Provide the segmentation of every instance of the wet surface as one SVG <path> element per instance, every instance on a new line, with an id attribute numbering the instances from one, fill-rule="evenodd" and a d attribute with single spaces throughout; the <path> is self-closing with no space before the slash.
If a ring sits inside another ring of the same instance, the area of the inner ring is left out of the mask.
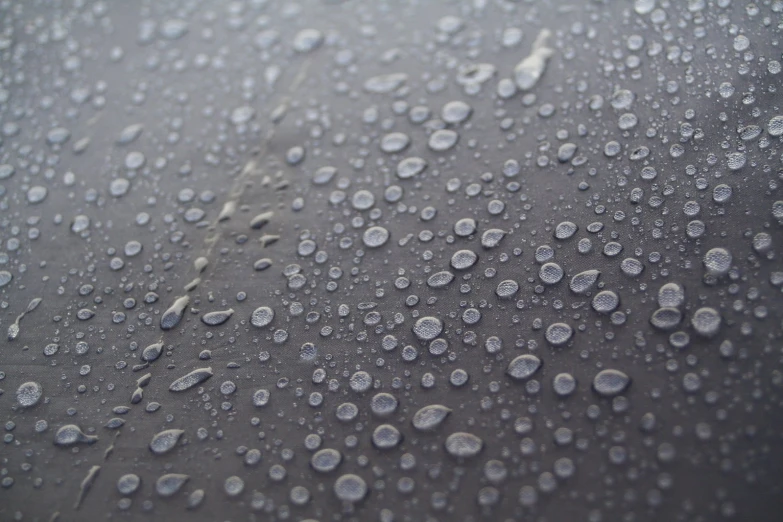
<path id="1" fill-rule="evenodd" d="M 781 30 L 783 1 L 682 1 L 280 2 L 258 0 L 243 2 L 0 2 L 0 330 L 0 404 L 5 416 L 0 472 L 1 520 L 525 520 L 648 521 L 778 520 L 783 455 L 781 414 L 782 160 Z"/>

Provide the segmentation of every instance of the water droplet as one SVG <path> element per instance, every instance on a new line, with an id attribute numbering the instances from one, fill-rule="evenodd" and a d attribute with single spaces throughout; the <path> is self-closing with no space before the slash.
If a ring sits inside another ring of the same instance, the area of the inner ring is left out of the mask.
<path id="1" fill-rule="evenodd" d="M 39 402 L 43 394 L 43 389 L 40 383 L 33 381 L 22 383 L 16 390 L 16 398 L 19 405 L 23 407 L 33 407 Z"/>
<path id="2" fill-rule="evenodd" d="M 164 345 L 162 341 L 147 346 L 143 351 L 141 358 L 147 362 L 152 362 L 158 359 L 162 353 Z"/>
<path id="3" fill-rule="evenodd" d="M 179 429 L 169 429 L 157 433 L 152 439 L 149 445 L 149 449 L 156 455 L 163 455 L 175 448 L 184 431 Z"/>
<path id="4" fill-rule="evenodd" d="M 537 357 L 531 354 L 525 354 L 517 356 L 508 365 L 506 372 L 509 376 L 516 380 L 523 380 L 528 379 L 531 377 L 541 368 L 542 364 L 541 360 Z"/>
<path id="5" fill-rule="evenodd" d="M 172 306 L 163 313 L 160 320 L 161 329 L 166 330 L 170 330 L 176 327 L 181 320 L 185 309 L 189 303 L 190 299 L 189 296 L 183 296 L 176 299 Z"/>
<path id="6" fill-rule="evenodd" d="M 412 421 L 414 428 L 421 431 L 428 431 L 433 430 L 442 424 L 452 411 L 450 408 L 439 404 L 435 404 L 426 406 L 418 410 L 413 416 Z"/>
<path id="7" fill-rule="evenodd" d="M 721 322 L 721 315 L 716 309 L 709 307 L 702 307 L 695 311 L 691 319 L 691 324 L 698 334 L 707 337 L 711 337 L 717 334 L 719 330 Z"/>
<path id="8" fill-rule="evenodd" d="M 98 437 L 85 434 L 79 427 L 73 424 L 65 425 L 58 429 L 55 435 L 54 443 L 59 446 L 71 446 L 79 443 L 92 444 L 98 441 Z"/>
<path id="9" fill-rule="evenodd" d="M 715 276 L 721 276 L 725 275 L 729 272 L 733 258 L 730 252 L 724 248 L 717 247 L 710 250 L 704 255 L 703 262 L 706 269 L 709 274 Z"/>
<path id="10" fill-rule="evenodd" d="M 428 145 L 431 150 L 437 152 L 444 152 L 449 150 L 455 146 L 459 139 L 459 135 L 456 131 L 449 129 L 438 129 L 429 137 Z"/>
<path id="11" fill-rule="evenodd" d="M 571 280 L 569 286 L 574 293 L 581 295 L 588 293 L 594 286 L 601 274 L 598 270 L 590 269 L 576 274 Z"/>
<path id="12" fill-rule="evenodd" d="M 346 474 L 339 477 L 335 482 L 333 488 L 334 492 L 338 499 L 344 502 L 353 503 L 361 501 L 367 494 L 368 490 L 365 480 L 354 474 Z"/>
<path id="13" fill-rule="evenodd" d="M 663 307 L 656 310 L 652 315 L 650 321 L 654 327 L 663 330 L 672 330 L 678 326 L 682 319 L 682 313 L 677 308 L 667 307 Z"/>
<path id="14" fill-rule="evenodd" d="M 216 326 L 221 325 L 228 321 L 234 313 L 234 309 L 227 309 L 229 310 L 216 311 L 210 312 L 202 315 L 201 319 L 203 323 L 209 326 Z"/>
<path id="15" fill-rule="evenodd" d="M 631 379 L 624 373 L 618 370 L 612 369 L 605 369 L 598 373 L 593 380 L 593 387 L 596 392 L 603 396 L 608 397 L 618 395 L 624 392 L 631 383 Z"/>
<path id="16" fill-rule="evenodd" d="M 380 449 L 390 449 L 399 445 L 402 440 L 402 435 L 397 428 L 389 424 L 384 424 L 379 426 L 373 431 L 372 440 L 374 446 Z"/>
<path id="17" fill-rule="evenodd" d="M 428 317 L 423 317 L 417 320 L 413 328 L 413 332 L 420 341 L 431 341 L 440 335 L 443 330 L 443 323 L 437 317 L 426 316 Z"/>
<path id="18" fill-rule="evenodd" d="M 157 494 L 163 498 L 170 497 L 178 493 L 185 483 L 189 481 L 190 477 L 188 475 L 175 473 L 161 475 L 157 480 L 155 486 Z"/>
<path id="19" fill-rule="evenodd" d="M 141 480 L 139 476 L 131 473 L 123 475 L 118 479 L 117 484 L 117 489 L 119 493 L 126 496 L 131 495 L 137 491 L 141 483 Z"/>
<path id="20" fill-rule="evenodd" d="M 445 442 L 445 448 L 447 453 L 452 456 L 458 458 L 468 458 L 473 457 L 479 454 L 483 448 L 483 440 L 479 437 L 473 434 L 465 432 L 457 432 L 448 436 Z"/>
<path id="21" fill-rule="evenodd" d="M 553 346 L 561 346 L 567 343 L 573 335 L 573 328 L 565 323 L 553 323 L 546 329 L 545 336 L 546 340 Z"/>
<path id="22" fill-rule="evenodd" d="M 370 248 L 377 248 L 383 246 L 388 240 L 390 235 L 388 230 L 380 226 L 373 226 L 366 230 L 363 235 L 363 243 Z"/>
<path id="23" fill-rule="evenodd" d="M 397 176 L 401 179 L 410 179 L 422 173 L 426 169 L 428 165 L 427 161 L 419 157 L 409 157 L 402 160 L 397 164 L 396 171 Z"/>
<path id="24" fill-rule="evenodd" d="M 177 379 L 170 384 L 169 390 L 173 392 L 180 392 L 188 390 L 193 387 L 198 385 L 212 377 L 213 374 L 211 366 L 206 368 L 199 368 Z"/>

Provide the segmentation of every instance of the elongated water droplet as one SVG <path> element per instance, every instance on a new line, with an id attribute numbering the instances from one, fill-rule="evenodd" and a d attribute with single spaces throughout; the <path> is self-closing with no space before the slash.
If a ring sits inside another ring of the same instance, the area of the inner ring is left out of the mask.
<path id="1" fill-rule="evenodd" d="M 598 373 L 593 380 L 593 387 L 596 392 L 603 396 L 609 397 L 617 395 L 625 391 L 631 382 L 630 377 L 621 371 L 613 369 L 605 369 Z"/>
<path id="2" fill-rule="evenodd" d="M 178 298 L 162 315 L 160 321 L 161 330 L 169 330 L 175 328 L 181 320 L 185 309 L 189 303 L 190 299 L 187 295 Z"/>
<path id="3" fill-rule="evenodd" d="M 154 435 L 149 445 L 150 450 L 157 455 L 162 455 L 170 451 L 175 448 L 184 431 L 179 429 L 168 429 Z"/>
<path id="4" fill-rule="evenodd" d="M 260 229 L 264 226 L 270 222 L 274 214 L 271 210 L 258 215 L 253 218 L 250 223 L 250 227 L 253 229 Z"/>
<path id="5" fill-rule="evenodd" d="M 178 392 L 185 391 L 205 381 L 213 376 L 212 367 L 207 367 L 194 370 L 186 375 L 179 378 L 172 382 L 169 387 L 169 391 Z"/>
<path id="6" fill-rule="evenodd" d="M 92 466 L 83 480 L 80 485 L 80 489 L 76 500 L 74 505 L 74 509 L 78 510 L 87 494 L 96 480 L 101 469 L 101 466 L 96 465 Z"/>
<path id="7" fill-rule="evenodd" d="M 59 446 L 71 446 L 79 443 L 92 444 L 98 441 L 98 437 L 85 434 L 77 425 L 69 424 L 70 425 L 65 425 L 58 429 L 55 435 L 54 443 Z"/>
<path id="8" fill-rule="evenodd" d="M 220 311 L 215 311 L 204 314 L 201 318 L 203 323 L 209 326 L 217 326 L 222 324 L 229 320 L 234 313 L 234 309 L 230 309 L 226 310 Z"/>
<path id="9" fill-rule="evenodd" d="M 437 404 L 426 406 L 418 410 L 413 416 L 412 423 L 415 428 L 422 431 L 427 431 L 437 429 L 453 410 L 445 406 Z"/>
<path id="10" fill-rule="evenodd" d="M 469 458 L 478 455 L 481 451 L 483 447 L 483 440 L 479 437 L 473 434 L 464 432 L 457 432 L 448 436 L 445 442 L 445 448 L 448 454 L 454 457 L 461 458 Z"/>
<path id="11" fill-rule="evenodd" d="M 189 476 L 184 474 L 171 473 L 169 474 L 165 474 L 158 478 L 156 482 L 156 492 L 162 497 L 170 497 L 176 494 L 190 478 Z"/>
<path id="12" fill-rule="evenodd" d="M 163 351 L 164 343 L 161 341 L 150 345 L 145 348 L 142 353 L 142 360 L 148 362 L 152 362 L 158 359 Z"/>
<path id="13" fill-rule="evenodd" d="M 514 379 L 519 380 L 524 380 L 529 378 L 539 370 L 542 364 L 539 358 L 531 354 L 523 354 L 513 359 L 509 364 L 506 371 L 507 374 Z"/>
<path id="14" fill-rule="evenodd" d="M 571 280 L 569 286 L 572 292 L 581 295 L 590 291 L 593 287 L 600 276 L 600 271 L 592 269 L 581 272 L 575 275 Z"/>

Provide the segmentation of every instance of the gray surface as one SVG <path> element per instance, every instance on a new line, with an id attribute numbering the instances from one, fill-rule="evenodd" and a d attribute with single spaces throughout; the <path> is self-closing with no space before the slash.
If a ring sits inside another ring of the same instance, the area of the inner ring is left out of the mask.
<path id="1" fill-rule="evenodd" d="M 2 190 L 2 251 L 13 280 L 0 289 L 4 332 L 37 296 L 43 302 L 20 321 L 20 335 L 0 348 L 0 404 L 8 423 L 0 464 L 0 520 L 65 520 L 305 520 L 473 520 L 722 520 L 778 520 L 781 468 L 781 288 L 772 283 L 783 238 L 772 208 L 780 197 L 781 141 L 767 132 L 771 117 L 781 115 L 780 32 L 782 2 L 758 2 L 758 13 L 743 2 L 658 2 L 660 11 L 637 15 L 633 2 L 548 2 L 4 2 L 0 17 L 3 37 L 0 163 L 16 169 Z M 428 106 L 435 119 L 450 100 L 464 100 L 472 109 L 455 148 L 441 153 L 428 149 L 428 129 L 395 112 L 394 102 Z M 541 28 L 551 29 L 553 55 L 531 98 L 498 99 L 496 86 L 527 55 Z M 680 350 L 649 323 L 661 285 L 678 281 L 687 291 L 681 326 L 691 341 Z M 616 325 L 567 288 L 571 276 L 588 269 L 600 269 L 602 289 L 616 292 L 626 321 Z M 198 274 L 192 263 L 202 255 L 210 261 L 181 324 L 162 332 L 159 318 Z M 442 318 L 451 358 L 431 355 L 410 329 L 422 315 Z M 594 375 L 608 367 L 630 375 L 626 409 L 590 389 Z M 537 394 L 504 374 L 510 359 L 531 352 L 543 361 Z M 344 455 L 338 470 L 316 474 L 303 440 L 313 432 Z M 441 290 L 425 284 L 460 249 L 475 250 L 480 261 Z M 492 63 L 498 72 L 474 95 L 455 82 L 460 65 Z M 484 444 L 480 455 L 460 461 L 443 448 L 448 435 L 464 431 L 480 436 Z M 332 488 L 337 478 L 351 472 L 364 478 L 370 493 L 354 505 L 339 501 Z M 547 243 L 567 276 L 557 285 L 542 286 L 534 251 Z M 424 434 L 410 426 L 413 413 L 431 403 L 454 410 L 438 429 Z M 371 94 L 362 88 L 368 78 L 387 73 L 407 73 L 406 86 L 393 94 Z M 717 246 L 733 253 L 732 271 L 722 277 L 707 277 L 702 257 Z M 689 324 L 696 309 L 717 308 L 723 321 L 716 336 L 702 337 Z M 57 428 L 74 423 L 99 441 L 64 449 L 53 444 Z M 171 381 L 206 365 L 215 373 L 200 389 L 172 394 Z M 561 458 L 571 459 L 577 471 L 547 494 L 538 482 Z M 405 440 L 392 450 L 373 448 L 371 432 L 383 422 L 397 426 Z M 165 473 L 187 473 L 191 480 L 171 499 L 155 494 L 155 480 Z M 185 430 L 178 446 L 164 456 L 147 449 L 154 434 L 172 428 Z M 325 44 L 308 54 L 292 51 L 296 33 L 308 27 L 324 32 Z M 130 472 L 142 478 L 129 510 L 119 510 L 118 478 Z M 415 154 L 428 160 L 429 168 L 412 180 L 395 177 L 398 160 Z M 401 404 L 388 420 L 372 415 L 369 400 L 378 392 L 392 393 Z M 28 380 L 41 383 L 45 397 L 32 409 L 19 407 L 15 391 Z M 380 138 L 388 132 L 404 132 L 412 139 L 409 148 L 396 156 L 379 150 Z M 567 346 L 549 347 L 543 331 L 560 321 L 577 330 Z M 160 341 L 167 346 L 163 356 L 141 372 L 131 372 L 145 346 Z M 364 248 L 361 235 L 371 224 L 388 228 L 391 239 L 380 249 Z M 551 379 L 562 371 L 573 374 L 579 387 L 568 399 L 556 396 Z M 380 217 L 352 208 L 350 198 L 359 189 L 372 191 Z M 248 317 L 259 306 L 271 306 L 277 315 L 267 329 L 251 327 Z M 372 374 L 376 390 L 352 392 L 348 378 L 359 369 Z M 502 165 L 511 158 L 520 161 L 519 191 L 508 191 Z M 576 144 L 585 164 L 559 163 L 556 150 L 566 141 Z M 300 290 L 289 289 L 282 269 L 297 262 L 308 283 Z M 222 326 L 206 327 L 198 316 L 231 307 L 236 313 Z M 324 264 L 296 253 L 306 236 L 329 256 Z M 509 232 L 499 247 L 482 249 L 480 234 L 493 227 Z M 508 477 L 494 484 L 485 475 L 484 464 L 494 458 L 504 463 Z M 436 29 L 444 15 L 461 16 L 465 27 L 449 37 Z M 359 418 L 348 424 L 336 420 L 336 406 L 346 401 L 359 406 Z M 467 216 L 478 220 L 478 234 L 455 238 L 453 224 Z M 505 279 L 517 280 L 521 289 L 514 299 L 498 299 L 494 288 Z M 169 40 L 160 29 L 172 18 L 187 21 L 187 34 Z M 636 94 L 631 108 L 614 110 L 609 102 L 618 88 Z M 325 187 L 311 183 L 315 170 L 329 164 L 339 172 Z M 619 263 L 633 256 L 646 266 L 636 279 L 623 275 Z M 522 42 L 508 49 L 498 43 L 507 26 L 523 30 Z M 265 50 L 253 43 L 260 30 L 278 30 L 279 42 Z M 129 145 L 116 144 L 123 128 L 142 123 L 144 132 Z M 553 238 L 554 227 L 567 220 L 580 228 L 568 241 Z M 75 511 L 82 480 L 94 465 L 102 469 Z M 80 237 L 69 230 L 75 215 L 90 216 L 91 229 Z M 231 112 L 246 105 L 256 112 L 247 125 L 233 125 Z M 130 404 L 138 377 L 153 374 L 140 404 Z M 299 507 L 288 498 L 293 486 L 306 486 L 312 499 Z M 244 493 L 229 498 L 223 484 L 232 475 L 244 480 Z M 496 487 L 500 501 L 480 508 L 477 498 L 484 487 Z M 47 131 L 68 128 L 71 137 L 62 146 L 47 143 Z M 130 172 L 124 165 L 131 150 L 145 154 L 145 167 Z M 128 194 L 113 198 L 109 186 L 116 177 L 131 180 Z M 721 182 L 733 187 L 732 199 L 719 205 L 711 194 Z M 539 490 L 536 505 L 527 508 L 518 501 L 524 485 Z M 247 226 L 254 216 L 271 209 L 275 216 L 261 231 Z M 186 511 L 187 494 L 201 488 L 207 494 L 201 507 Z M 316 367 L 339 383 L 339 391 L 311 381 Z M 255 409 L 251 395 L 262 387 L 272 392 L 268 406 Z M 28 189 L 39 184 L 49 190 L 43 203 L 28 203 Z M 574 442 L 562 447 L 553 441 L 556 428 L 572 429 Z M 482 311 L 480 323 L 466 327 L 460 316 L 471 306 Z M 293 146 L 305 147 L 305 161 L 290 166 L 285 153 Z M 486 354 L 483 343 L 494 334 L 504 341 L 500 354 Z M 702 238 L 690 238 L 685 230 L 694 218 L 707 224 Z M 514 421 L 524 415 L 534 422 L 531 434 L 515 434 Z M 455 388 L 448 377 L 457 368 L 469 373 L 469 384 Z M 242 447 L 261 450 L 259 465 L 243 464 Z M 761 136 L 743 142 L 737 127 L 760 125 Z M 628 111 L 639 119 L 632 130 L 619 130 L 618 117 Z M 187 223 L 184 212 L 195 206 L 206 212 L 201 224 Z M 686 393 L 682 380 L 690 373 L 700 375 L 700 389 Z M 399 203 L 383 201 L 388 185 L 404 187 Z M 218 222 L 218 214 L 230 200 L 239 206 L 232 219 Z M 747 165 L 732 172 L 728 154 L 743 151 Z M 286 479 L 274 483 L 267 472 L 276 463 L 287 469 Z M 420 351 L 416 362 L 404 362 L 401 349 L 410 343 Z M 753 250 L 753 237 L 768 233 L 772 249 Z M 133 239 L 144 245 L 140 255 L 128 258 L 122 250 Z M 309 341 L 317 348 L 316 360 L 303 360 L 299 348 Z M 382 318 L 378 327 L 365 324 L 369 301 Z M 614 139 L 623 147 L 620 156 L 608 158 L 603 147 Z M 492 216 L 486 207 L 493 198 L 505 202 L 505 213 Z M 343 270 L 335 291 L 327 290 L 331 266 Z M 617 258 L 601 254 L 609 240 L 624 246 Z M 268 115 L 281 105 L 289 107 L 282 122 L 273 125 Z M 415 479 L 412 494 L 397 491 L 401 476 Z M 400 346 L 385 353 L 380 340 L 395 334 Z M 651 432 L 638 429 L 647 412 L 658 420 Z M 148 20 L 157 23 L 149 42 L 138 37 Z M 719 347 L 728 339 L 736 348 L 733 357 L 721 357 Z M 230 380 L 238 386 L 234 395 L 223 397 L 219 385 Z M 748 51 L 734 51 L 738 33 L 750 39 Z M 269 66 L 282 73 L 273 87 L 264 80 Z M 439 211 L 429 223 L 418 217 L 426 205 Z M 115 416 L 127 421 L 118 431 L 102 427 Z M 645 160 L 629 159 L 639 145 L 651 149 Z M 533 439 L 536 454 L 522 455 L 523 438 Z M 701 205 L 696 218 L 683 213 L 689 200 Z M 252 263 L 266 256 L 273 267 L 255 272 Z M 581 238 L 591 238 L 592 253 L 576 252 Z M 415 469 L 401 469 L 405 452 L 416 457 Z M 626 461 L 613 464 L 614 447 L 626 448 Z M 427 371 L 437 378 L 432 390 L 419 384 Z M 644 37 L 642 49 L 628 50 L 631 35 Z M 658 171 L 653 182 L 639 176 L 648 164 Z M 307 404 L 316 390 L 325 396 L 319 408 Z M 181 189 L 193 189 L 194 201 L 178 201 Z M 328 198 L 340 188 L 348 197 L 335 205 Z M 603 109 L 588 108 L 593 95 L 604 97 Z M 273 343 L 274 330 L 288 331 L 285 343 Z M 385 64 L 383 54 L 396 47 L 400 57 Z M 80 339 L 91 347 L 85 356 L 74 353 Z M 406 290 L 394 286 L 403 273 L 412 282 Z M 85 322 L 75 314 L 86 307 L 96 314 Z M 631 190 L 644 189 L 642 202 L 631 203 Z M 735 89 L 729 98 L 718 93 L 724 81 Z M 278 242 L 262 246 L 263 234 L 280 235 Z M 59 343 L 55 356 L 43 356 L 45 345 Z M 587 418 L 590 404 L 601 408 L 598 420 Z M 661 457 L 669 443 L 676 451 L 672 462 Z M 364 121 L 370 107 L 378 108 L 377 122 Z M 586 231 L 593 221 L 605 224 L 600 234 Z M 144 295 L 154 290 L 161 299 L 145 305 Z M 465 195 L 471 182 L 481 186 L 480 195 Z M 149 225 L 136 225 L 139 212 L 149 213 Z M 556 111 L 547 118 L 538 111 L 548 102 Z M 462 181 L 455 193 L 446 190 L 450 178 Z M 339 64 L 346 49 L 354 53 L 350 65 Z M 697 131 L 681 140 L 685 120 Z M 114 256 L 125 260 L 122 270 L 109 267 Z M 303 304 L 300 316 L 288 312 L 292 302 Z M 43 418 L 49 430 L 36 434 L 35 423 Z M 83 153 L 73 149 L 83 137 L 90 141 Z M 144 411 L 152 400 L 162 405 L 155 414 Z M 409 294 L 420 297 L 418 306 L 405 306 Z M 348 317 L 337 316 L 341 303 L 351 307 Z M 213 202 L 198 201 L 204 191 L 214 192 Z M 115 406 L 131 406 L 126 415 L 111 413 Z M 78 293 L 85 283 L 95 286 L 90 296 Z M 433 231 L 433 241 L 421 241 L 421 230 Z M 211 350 L 211 361 L 198 360 L 201 350 Z M 79 104 L 80 88 L 91 96 Z"/>

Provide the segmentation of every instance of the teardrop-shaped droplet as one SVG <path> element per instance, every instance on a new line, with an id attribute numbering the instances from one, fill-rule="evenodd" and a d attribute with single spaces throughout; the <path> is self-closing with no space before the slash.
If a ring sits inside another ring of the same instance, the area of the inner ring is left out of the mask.
<path id="1" fill-rule="evenodd" d="M 267 269 L 272 266 L 272 262 L 271 259 L 267 258 L 262 258 L 254 262 L 253 266 L 254 270 L 258 271 L 262 271 Z"/>
<path id="2" fill-rule="evenodd" d="M 630 377 L 621 371 L 613 369 L 605 369 L 598 373 L 594 378 L 593 383 L 593 387 L 596 392 L 603 396 L 609 397 L 617 395 L 623 392 L 630 385 L 631 381 Z"/>
<path id="3" fill-rule="evenodd" d="M 473 434 L 464 432 L 457 432 L 448 436 L 445 442 L 445 448 L 448 454 L 454 457 L 463 458 L 468 458 L 477 455 L 483 449 L 483 440 L 479 437 Z"/>
<path id="4" fill-rule="evenodd" d="M 435 404 L 426 406 L 418 410 L 414 415 L 412 421 L 414 428 L 423 431 L 435 430 L 449 415 L 453 411 L 449 408 L 439 404 Z"/>
<path id="5" fill-rule="evenodd" d="M 171 307 L 169 308 L 162 314 L 160 322 L 161 329 L 168 330 L 175 328 L 181 320 L 185 309 L 189 303 L 190 299 L 189 296 L 182 296 L 175 300 Z"/>
<path id="6" fill-rule="evenodd" d="M 10 324 L 7 333 L 7 337 L 8 341 L 12 341 L 16 340 L 19 336 L 20 332 L 19 317 L 14 323 Z"/>
<path id="7" fill-rule="evenodd" d="M 156 482 L 156 492 L 162 497 L 170 497 L 176 494 L 189 479 L 190 477 L 184 474 L 170 473 L 172 474 L 165 474 L 158 478 Z"/>
<path id="8" fill-rule="evenodd" d="M 42 298 L 38 297 L 31 300 L 28 305 L 25 313 L 29 313 L 35 310 L 42 301 Z"/>
<path id="9" fill-rule="evenodd" d="M 97 442 L 98 437 L 85 434 L 79 427 L 73 424 L 65 425 L 58 429 L 55 435 L 54 443 L 59 446 L 71 446 L 80 443 L 91 444 Z"/>
<path id="10" fill-rule="evenodd" d="M 592 269 L 577 273 L 571 280 L 569 286 L 572 292 L 580 295 L 589 292 L 593 287 L 600 275 L 600 271 Z"/>
<path id="11" fill-rule="evenodd" d="M 482 246 L 487 249 L 497 247 L 504 237 L 505 237 L 506 233 L 505 231 L 498 229 L 488 229 L 482 234 L 481 241 Z"/>
<path id="12" fill-rule="evenodd" d="M 153 362 L 159 358 L 163 350 L 164 345 L 162 341 L 155 343 L 148 346 L 143 350 L 141 358 L 147 362 Z"/>
<path id="13" fill-rule="evenodd" d="M 136 404 L 140 403 L 143 399 L 143 390 L 141 387 L 137 387 L 134 391 L 131 397 L 131 402 L 132 404 Z"/>
<path id="14" fill-rule="evenodd" d="M 184 431 L 179 429 L 169 429 L 158 433 L 153 437 L 149 445 L 150 450 L 157 455 L 162 455 L 172 450 L 176 445 Z"/>
<path id="15" fill-rule="evenodd" d="M 76 315 L 79 320 L 86 321 L 90 319 L 95 316 L 95 312 L 92 310 L 85 308 L 84 308 L 77 311 Z"/>

